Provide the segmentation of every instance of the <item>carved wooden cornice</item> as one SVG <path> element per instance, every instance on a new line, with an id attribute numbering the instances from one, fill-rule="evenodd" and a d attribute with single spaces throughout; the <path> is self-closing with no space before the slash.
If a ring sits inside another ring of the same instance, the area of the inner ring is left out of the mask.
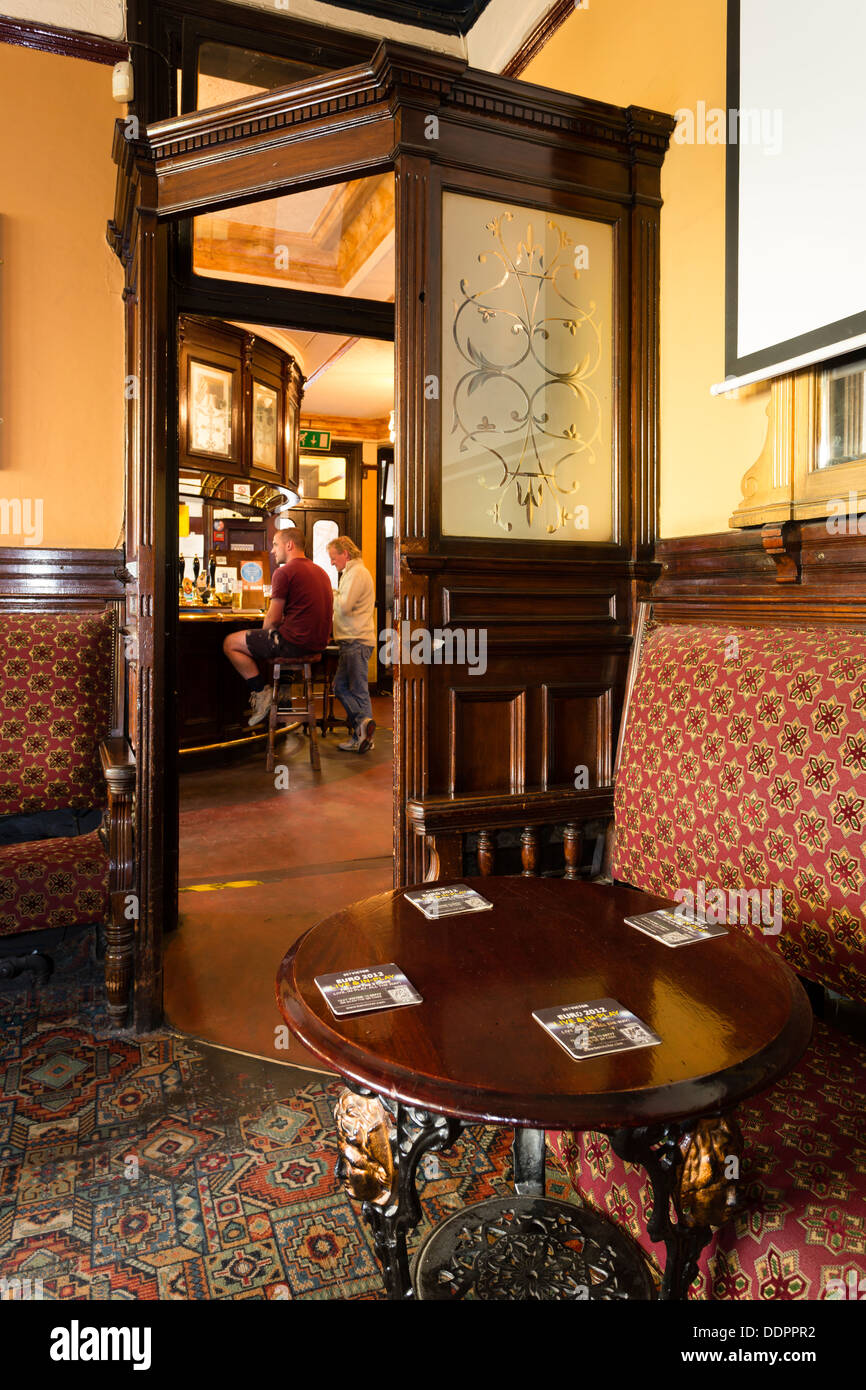
<path id="1" fill-rule="evenodd" d="M 285 128 L 358 113 L 362 108 L 383 105 L 392 115 L 398 106 L 415 106 L 442 115 L 442 108 L 468 109 L 497 121 L 516 122 L 526 129 L 561 132 L 578 138 L 620 143 L 634 152 L 663 156 L 675 124 L 672 117 L 637 107 L 623 108 L 584 99 L 514 79 L 506 84 L 501 76 L 470 69 L 464 61 L 384 40 L 371 62 L 200 112 L 194 112 L 147 126 L 147 140 L 155 161 L 178 159 L 231 143 L 278 136 Z"/>
<path id="2" fill-rule="evenodd" d="M 32 22 L 0 17 L 0 42 L 108 65 L 113 65 L 128 58 L 130 49 L 126 43 L 88 33 L 68 30 L 40 22 Z"/>
<path id="3" fill-rule="evenodd" d="M 232 142 L 273 134 L 285 128 L 339 114 L 344 115 L 383 100 L 382 88 L 370 66 L 362 65 L 332 74 L 327 74 L 281 89 L 243 98 L 223 106 L 190 113 L 151 124 L 147 128 L 147 140 L 154 158 L 158 160 L 172 159 Z"/>
<path id="4" fill-rule="evenodd" d="M 540 19 L 502 70 L 504 76 L 519 77 L 526 68 L 561 26 L 575 11 L 575 0 L 556 0 L 555 4 Z"/>

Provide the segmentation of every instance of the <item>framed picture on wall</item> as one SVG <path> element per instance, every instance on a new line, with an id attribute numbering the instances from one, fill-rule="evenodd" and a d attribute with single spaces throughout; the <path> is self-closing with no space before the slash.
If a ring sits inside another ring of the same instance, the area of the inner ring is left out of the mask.
<path id="1" fill-rule="evenodd" d="M 279 396 L 277 391 L 259 381 L 253 380 L 253 391 L 252 465 L 254 469 L 276 474 L 280 472 L 278 453 L 279 416 Z"/>
<path id="2" fill-rule="evenodd" d="M 235 452 L 233 445 L 233 373 L 191 358 L 189 364 L 189 451 L 223 459 L 231 458 Z"/>

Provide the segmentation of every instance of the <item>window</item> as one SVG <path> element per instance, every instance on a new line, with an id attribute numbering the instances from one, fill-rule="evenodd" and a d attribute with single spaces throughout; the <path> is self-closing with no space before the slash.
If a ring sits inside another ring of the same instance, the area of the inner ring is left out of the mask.
<path id="1" fill-rule="evenodd" d="M 820 381 L 820 433 L 818 449 L 817 467 L 822 469 L 848 463 L 863 462 L 866 456 L 866 363 L 861 359 L 853 363 L 832 368 L 822 373 Z"/>
<path id="2" fill-rule="evenodd" d="M 327 69 L 309 62 L 297 61 L 227 44 L 207 41 L 201 43 L 198 53 L 196 110 L 224 104 L 241 98 L 288 85 L 319 74 Z"/>
<path id="3" fill-rule="evenodd" d="M 338 587 L 339 575 L 331 560 L 327 547 L 330 543 L 338 538 L 339 530 L 336 521 L 326 519 L 315 521 L 313 528 L 313 560 L 328 573 L 333 589 Z"/>
<path id="4" fill-rule="evenodd" d="M 300 479 L 299 494 L 306 501 L 321 499 L 331 501 L 346 501 L 346 476 L 347 462 L 346 458 L 331 455 L 320 457 L 301 455 L 300 462 Z"/>

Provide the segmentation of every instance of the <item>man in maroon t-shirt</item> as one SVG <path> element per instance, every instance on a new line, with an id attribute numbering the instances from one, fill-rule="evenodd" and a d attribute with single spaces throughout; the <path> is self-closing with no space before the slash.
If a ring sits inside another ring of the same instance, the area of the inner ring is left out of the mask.
<path id="1" fill-rule="evenodd" d="M 305 536 L 294 527 L 275 531 L 272 550 L 277 566 L 272 579 L 271 602 L 261 629 L 252 629 L 228 634 L 223 645 L 224 652 L 246 682 L 250 694 L 251 716 L 248 722 L 253 727 L 266 717 L 272 701 L 272 692 L 257 663 L 278 657 L 300 658 L 321 653 L 330 641 L 333 607 L 333 594 L 329 574 L 305 556 Z"/>

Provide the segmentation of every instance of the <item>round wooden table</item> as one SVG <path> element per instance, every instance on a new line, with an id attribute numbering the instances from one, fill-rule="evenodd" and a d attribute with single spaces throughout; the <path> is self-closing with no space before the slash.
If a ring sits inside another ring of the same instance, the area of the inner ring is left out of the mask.
<path id="1" fill-rule="evenodd" d="M 545 1129 L 605 1130 L 619 1156 L 648 1169 L 655 1207 L 647 1230 L 667 1248 L 662 1297 L 683 1297 L 697 1270 L 697 1255 L 731 1204 L 738 1131 L 729 1113 L 739 1102 L 773 1083 L 797 1062 L 810 1038 L 812 1014 L 803 986 L 777 955 L 733 926 L 727 934 L 674 950 L 625 924 L 624 918 L 670 903 L 624 886 L 522 877 L 463 879 L 494 904 L 492 910 L 430 921 L 397 890 L 353 904 L 310 929 L 288 952 L 277 974 L 277 1001 L 288 1026 L 307 1048 L 351 1083 L 337 1110 L 341 1172 L 371 1223 L 391 1296 L 411 1293 L 405 1236 L 421 1217 L 413 1176 L 423 1152 L 449 1147 L 467 1122 L 514 1127 L 515 1187 L 523 1195 L 543 1195 Z M 659 1045 L 576 1062 L 532 1018 L 533 1010 L 613 997 L 662 1037 Z M 335 1019 L 314 982 L 316 975 L 395 962 L 423 997 L 423 1004 Z M 668 1215 L 671 1197 L 679 1219 Z"/>

